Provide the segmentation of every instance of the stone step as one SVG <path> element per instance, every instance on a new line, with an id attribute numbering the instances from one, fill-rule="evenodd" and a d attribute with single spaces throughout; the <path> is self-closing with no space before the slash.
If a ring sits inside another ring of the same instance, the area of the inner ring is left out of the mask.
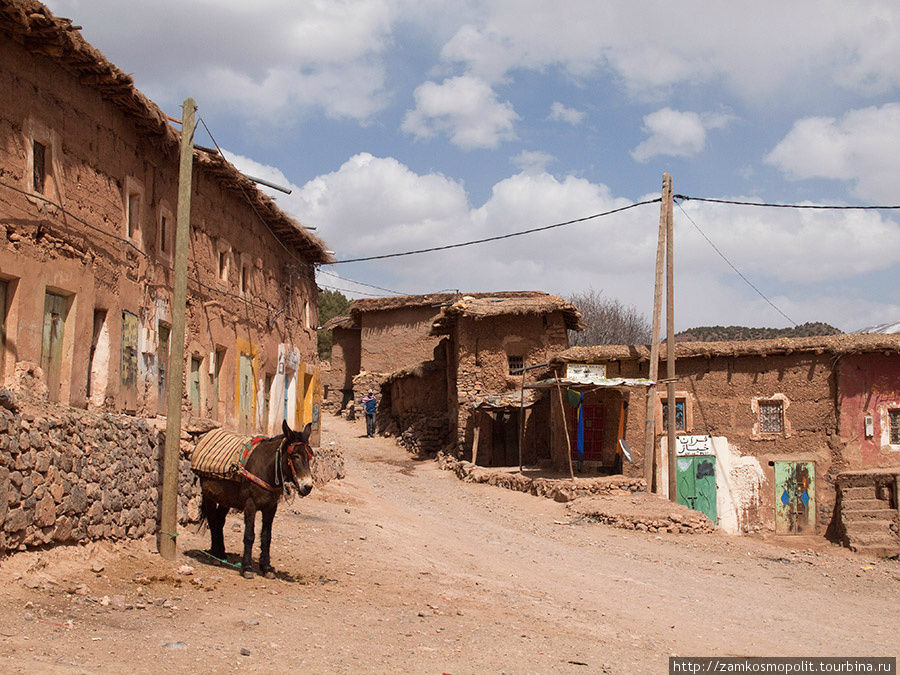
<path id="1" fill-rule="evenodd" d="M 873 519 L 893 521 L 897 514 L 896 510 L 880 508 L 878 509 L 850 509 L 842 508 L 841 512 L 841 516 L 844 522 L 853 522 L 861 520 L 869 520 Z"/>
<path id="2" fill-rule="evenodd" d="M 856 533 L 891 533 L 890 527 L 893 521 L 880 519 L 862 519 L 849 522 L 845 522 L 845 526 L 848 536 L 852 537 Z"/>
<path id="3" fill-rule="evenodd" d="M 843 500 L 868 499 L 872 499 L 876 498 L 876 493 L 874 485 L 868 485 L 870 486 L 851 487 L 841 488 L 841 496 Z"/>
<path id="4" fill-rule="evenodd" d="M 872 498 L 870 499 L 842 499 L 841 506 L 842 510 L 883 509 L 890 509 L 890 501 Z"/>
<path id="5" fill-rule="evenodd" d="M 889 532 L 867 533 L 860 533 L 850 536 L 850 546 L 873 546 L 888 545 L 900 547 L 900 537 L 888 531 Z"/>
<path id="6" fill-rule="evenodd" d="M 855 546 L 851 544 L 850 549 L 857 553 L 873 558 L 890 558 L 900 555 L 900 544 L 892 545 L 865 545 Z"/>

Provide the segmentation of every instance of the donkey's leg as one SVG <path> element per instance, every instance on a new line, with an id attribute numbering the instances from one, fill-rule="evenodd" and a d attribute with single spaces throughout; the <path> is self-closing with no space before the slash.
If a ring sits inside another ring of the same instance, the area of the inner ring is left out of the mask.
<path id="1" fill-rule="evenodd" d="M 277 506 L 277 504 L 271 508 L 262 511 L 262 524 L 260 538 L 261 547 L 259 564 L 261 572 L 268 578 L 274 578 L 274 570 L 270 564 L 270 550 L 272 531 L 272 526 Z"/>
<path id="2" fill-rule="evenodd" d="M 211 540 L 211 546 L 209 552 L 213 557 L 225 558 L 224 536 L 223 531 L 227 507 L 221 506 L 205 496 L 202 500 L 201 508 L 210 530 Z"/>
<path id="3" fill-rule="evenodd" d="M 242 562 L 242 575 L 246 578 L 253 578 L 254 574 L 252 564 L 252 550 L 255 537 L 255 523 L 256 507 L 252 500 L 248 498 L 244 508 L 244 533 L 243 540 L 244 546 Z"/>

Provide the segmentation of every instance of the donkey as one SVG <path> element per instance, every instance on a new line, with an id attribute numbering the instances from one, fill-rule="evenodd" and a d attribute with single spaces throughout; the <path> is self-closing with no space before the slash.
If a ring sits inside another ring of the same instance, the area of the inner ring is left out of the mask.
<path id="1" fill-rule="evenodd" d="M 312 424 L 307 424 L 302 432 L 291 430 L 287 423 L 282 422 L 283 435 L 261 440 L 255 446 L 236 479 L 220 478 L 200 475 L 202 495 L 202 516 L 207 521 L 211 535 L 210 556 L 225 558 L 224 536 L 223 532 L 226 516 L 231 508 L 244 513 L 242 575 L 248 579 L 254 576 L 251 557 L 255 536 L 255 517 L 257 510 L 262 513 L 259 566 L 261 572 L 267 578 L 274 578 L 274 570 L 270 563 L 270 550 L 272 526 L 278 503 L 285 491 L 290 489 L 289 480 L 301 496 L 307 496 L 312 488 L 310 465 L 312 454 L 308 441 Z"/>

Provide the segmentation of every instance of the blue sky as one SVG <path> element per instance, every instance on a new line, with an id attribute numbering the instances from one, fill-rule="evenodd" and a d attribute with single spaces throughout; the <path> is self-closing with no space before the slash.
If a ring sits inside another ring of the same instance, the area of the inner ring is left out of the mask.
<path id="1" fill-rule="evenodd" d="M 822 204 L 900 204 L 900 5 L 890 0 L 762 2 L 492 1 L 447 3 L 428 0 L 291 1 L 286 0 L 129 3 L 109 0 L 51 0 L 51 10 L 83 26 L 83 34 L 168 113 L 178 116 L 181 100 L 192 95 L 217 141 L 242 170 L 292 186 L 294 193 L 276 197 L 281 207 L 318 231 L 340 259 L 414 249 L 495 235 L 590 215 L 658 195 L 664 171 L 672 173 L 677 193 L 705 197 Z M 825 321 L 846 330 L 900 319 L 900 211 L 787 211 L 686 202 L 682 208 L 729 259 L 794 322 Z M 650 314 L 658 205 L 649 205 L 590 222 L 497 243 L 383 261 L 337 265 L 324 271 L 405 293 L 538 289 L 565 295 L 592 287 Z M 676 326 L 735 324 L 784 327 L 788 321 L 733 273 L 676 205 Z M 322 274 L 319 284 L 361 294 L 383 292 Z M 196 142 L 212 145 L 201 131 Z"/>

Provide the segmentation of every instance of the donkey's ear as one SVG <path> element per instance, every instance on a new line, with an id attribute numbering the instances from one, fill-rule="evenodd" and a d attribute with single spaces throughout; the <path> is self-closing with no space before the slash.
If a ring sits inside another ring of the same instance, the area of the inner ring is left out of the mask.
<path id="1" fill-rule="evenodd" d="M 282 429 L 283 433 L 286 437 L 291 435 L 292 431 L 285 420 L 283 420 L 282 425 Z"/>
<path id="2" fill-rule="evenodd" d="M 301 435 L 302 435 L 304 441 L 308 441 L 311 431 L 312 426 L 311 423 L 307 423 Z"/>

